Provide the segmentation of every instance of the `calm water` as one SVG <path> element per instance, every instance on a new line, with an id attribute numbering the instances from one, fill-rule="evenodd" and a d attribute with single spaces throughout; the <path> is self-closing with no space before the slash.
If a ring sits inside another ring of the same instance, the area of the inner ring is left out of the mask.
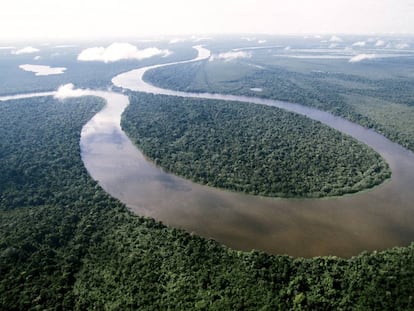
<path id="1" fill-rule="evenodd" d="M 323 199 L 283 199 L 252 196 L 224 191 L 200 185 L 167 173 L 146 159 L 127 137 L 120 127 L 121 114 L 129 103 L 126 96 L 110 92 L 88 91 L 86 95 L 100 96 L 107 100 L 107 106 L 92 118 L 83 128 L 80 142 L 83 161 L 90 174 L 108 193 L 126 203 L 130 209 L 138 214 L 153 217 L 169 225 L 181 228 L 218 241 L 233 248 L 244 250 L 259 249 L 275 254 L 287 254 L 306 257 L 324 255 L 352 256 L 364 250 L 376 250 L 405 245 L 414 240 L 414 154 L 374 132 L 325 112 L 303 106 L 276 101 L 228 95 L 187 93 L 161 89 L 147 84 L 141 79 L 145 71 L 159 66 L 152 66 L 124 73 L 112 79 L 115 85 L 137 91 L 176 96 L 233 100 L 276 106 L 308 116 L 354 137 L 372 147 L 386 159 L 392 169 L 392 179 L 373 190 L 351 196 Z M 55 93 L 42 93 L 0 98 L 4 100 L 23 97 L 52 95 Z M 209 52 L 198 46 L 200 60 L 209 56 Z"/>
<path id="2" fill-rule="evenodd" d="M 152 66 L 131 71 L 115 77 L 112 82 L 117 86 L 136 91 L 175 96 L 229 100 L 255 103 L 274 106 L 305 115 L 347 134 L 370 146 L 383 156 L 392 168 L 392 179 L 380 186 L 370 191 L 351 196 L 325 199 L 281 199 L 257 197 L 223 191 L 193 183 L 164 172 L 145 159 L 122 133 L 120 129 L 99 146 L 102 153 L 108 155 L 103 162 L 103 156 L 98 155 L 93 161 L 95 165 L 94 171 L 89 168 L 93 177 L 99 172 L 108 192 L 124 201 L 136 213 L 153 217 L 167 224 L 194 232 L 203 236 L 212 238 L 234 248 L 243 250 L 258 249 L 273 253 L 285 253 L 297 256 L 333 255 L 344 256 L 354 255 L 364 250 L 379 250 L 398 245 L 405 245 L 414 240 L 414 158 L 414 154 L 372 131 L 328 113 L 304 106 L 277 101 L 228 95 L 188 93 L 162 89 L 148 84 L 141 79 L 146 71 L 161 66 Z M 198 60 L 209 57 L 209 52 L 198 46 L 199 53 Z M 123 160 L 115 162 L 115 148 Z M 117 177 L 106 168 L 111 165 L 111 171 L 116 172 Z M 110 175 L 110 181 L 102 175 Z"/>

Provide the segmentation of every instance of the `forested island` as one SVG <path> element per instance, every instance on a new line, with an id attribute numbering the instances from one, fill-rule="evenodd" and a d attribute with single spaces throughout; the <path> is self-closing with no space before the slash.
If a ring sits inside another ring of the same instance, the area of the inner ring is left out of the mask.
<path id="1" fill-rule="evenodd" d="M 5 102 L 0 105 L 1 182 L 0 227 L 0 310 L 76 309 L 132 309 L 149 310 L 160 309 L 183 310 L 248 310 L 267 309 L 271 310 L 306 309 L 338 310 L 375 309 L 409 310 L 414 308 L 412 281 L 414 277 L 414 246 L 396 248 L 381 252 L 367 253 L 348 259 L 329 257 L 307 259 L 268 255 L 262 252 L 242 252 L 229 249 L 213 241 L 192 235 L 181 230 L 167 227 L 156 221 L 131 214 L 123 204 L 108 196 L 89 176 L 80 158 L 79 141 L 81 127 L 102 105 L 102 101 L 90 98 L 57 101 L 51 98 L 39 98 Z"/>
<path id="2" fill-rule="evenodd" d="M 237 102 L 228 102 L 134 93 L 130 95 L 130 104 L 123 115 L 122 124 L 125 131 L 144 153 L 157 164 L 169 171 L 200 183 L 216 187 L 258 195 L 282 197 L 319 197 L 341 195 L 367 189 L 379 184 L 390 176 L 390 170 L 384 160 L 370 148 L 341 133 L 308 118 L 273 107 Z"/>

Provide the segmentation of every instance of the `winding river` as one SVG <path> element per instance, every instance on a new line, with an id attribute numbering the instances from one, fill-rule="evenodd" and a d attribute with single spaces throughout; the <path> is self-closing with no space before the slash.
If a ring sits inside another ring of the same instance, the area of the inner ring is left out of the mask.
<path id="1" fill-rule="evenodd" d="M 160 220 L 169 225 L 181 228 L 208 238 L 212 238 L 232 248 L 243 250 L 259 249 L 275 254 L 286 254 L 304 257 L 330 255 L 348 257 L 359 253 L 364 250 L 370 251 L 405 245 L 414 240 L 414 154 L 373 131 L 325 112 L 291 103 L 239 96 L 203 93 L 187 93 L 158 88 L 143 81 L 145 71 L 165 65 L 141 68 L 113 77 L 113 85 L 135 91 L 176 96 L 250 102 L 278 107 L 310 117 L 351 136 L 375 149 L 389 164 L 392 171 L 392 179 L 369 191 L 347 196 L 322 199 L 287 199 L 259 197 L 225 191 L 197 184 L 165 172 L 150 161 L 134 146 L 120 127 L 121 116 L 128 103 L 128 98 L 124 95 L 111 92 L 87 91 L 82 94 L 104 97 L 108 104 L 84 126 L 81 135 L 81 156 L 89 173 L 109 194 L 125 203 L 133 212 Z M 209 58 L 210 52 L 198 45 L 199 57 L 185 62 L 197 61 Z"/>

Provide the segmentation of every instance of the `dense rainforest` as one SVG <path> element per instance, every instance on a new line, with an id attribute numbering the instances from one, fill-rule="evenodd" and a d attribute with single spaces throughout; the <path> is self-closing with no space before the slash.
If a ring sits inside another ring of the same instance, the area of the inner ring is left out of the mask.
<path id="1" fill-rule="evenodd" d="M 268 255 L 259 251 L 243 252 L 229 249 L 215 242 L 166 226 L 154 220 L 133 215 L 118 201 L 108 196 L 89 176 L 81 161 L 79 142 L 81 127 L 103 104 L 100 100 L 88 98 L 59 101 L 47 97 L 32 99 L 18 100 L 0 103 L 0 195 L 0 310 L 52 310 L 71 309 L 120 310 L 124 309 L 141 310 L 414 310 L 413 282 L 414 278 L 414 244 L 381 252 L 365 253 L 349 259 L 329 257 L 307 259 Z"/>
<path id="2" fill-rule="evenodd" d="M 297 103 L 322 109 L 360 124 L 365 127 L 372 128 L 383 135 L 409 149 L 414 151 L 414 126 L 411 121 L 414 116 L 414 83 L 409 69 L 390 77 L 385 77 L 377 73 L 378 68 L 395 68 L 395 63 L 375 63 L 366 65 L 364 74 L 349 69 L 350 64 L 338 61 L 332 65 L 333 60 L 329 59 L 329 67 L 326 62 L 316 64 L 284 59 L 276 64 L 273 56 L 254 55 L 246 61 L 240 60 L 231 62 L 221 61 L 210 61 L 194 63 L 173 65 L 149 71 L 145 74 L 144 79 L 158 86 L 178 90 L 196 92 L 206 92 L 255 96 Z M 325 68 L 325 65 L 333 71 L 310 70 L 310 68 Z"/>
<path id="3" fill-rule="evenodd" d="M 373 150 L 345 135 L 311 119 L 273 107 L 237 102 L 227 102 L 215 100 L 205 100 L 134 93 L 130 97 L 130 104 L 124 114 L 122 125 L 125 131 L 146 155 L 168 171 L 207 185 L 258 195 L 284 197 L 323 197 L 355 192 L 378 185 L 390 176 L 390 170 L 384 160 Z"/>

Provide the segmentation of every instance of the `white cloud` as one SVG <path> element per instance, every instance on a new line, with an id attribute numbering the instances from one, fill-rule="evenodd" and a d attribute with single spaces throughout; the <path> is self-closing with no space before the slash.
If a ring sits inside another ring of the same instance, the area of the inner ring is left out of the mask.
<path id="1" fill-rule="evenodd" d="M 191 38 L 192 41 L 195 42 L 208 41 L 213 39 L 212 37 L 204 36 L 198 36 L 192 35 Z"/>
<path id="2" fill-rule="evenodd" d="M 60 86 L 54 96 L 54 97 L 58 99 L 62 99 L 72 97 L 80 97 L 88 95 L 90 95 L 90 91 L 88 90 L 74 89 L 74 85 L 72 83 L 68 83 L 70 84 L 67 84 Z"/>
<path id="3" fill-rule="evenodd" d="M 41 65 L 35 65 L 26 64 L 18 66 L 20 69 L 31 72 L 34 72 L 36 76 L 43 76 L 52 75 L 63 74 L 64 72 L 67 68 L 63 67 L 53 67 Z"/>
<path id="4" fill-rule="evenodd" d="M 354 63 L 363 61 L 365 60 L 369 60 L 377 58 L 377 55 L 373 54 L 360 54 L 355 56 L 350 59 L 349 60 L 350 63 Z"/>
<path id="5" fill-rule="evenodd" d="M 29 46 L 26 46 L 28 47 L 25 47 L 21 49 L 13 51 L 12 54 L 18 55 L 23 54 L 29 54 L 39 52 L 39 49 Z"/>
<path id="6" fill-rule="evenodd" d="M 330 49 L 338 47 L 338 44 L 336 43 L 331 43 L 329 46 L 329 48 L 332 48 Z"/>
<path id="7" fill-rule="evenodd" d="M 367 44 L 366 43 L 365 41 L 360 41 L 353 43 L 352 46 L 359 47 L 363 47 Z"/>
<path id="8" fill-rule="evenodd" d="M 331 36 L 331 37 L 329 41 L 332 42 L 342 42 L 343 40 L 339 37 L 335 35 Z"/>
<path id="9" fill-rule="evenodd" d="M 172 38 L 169 42 L 170 44 L 174 44 L 182 42 L 184 42 L 187 40 L 183 38 Z"/>
<path id="10" fill-rule="evenodd" d="M 249 58 L 251 57 L 251 53 L 246 52 L 242 51 L 229 51 L 231 52 L 226 52 L 215 55 L 213 55 L 210 59 L 210 61 L 212 61 L 216 59 L 227 61 L 230 61 L 241 58 Z"/>
<path id="11" fill-rule="evenodd" d="M 168 50 L 161 50 L 155 47 L 147 48 L 140 50 L 135 46 L 128 43 L 114 43 L 107 47 L 95 47 L 86 49 L 81 52 L 78 56 L 78 60 L 83 61 L 101 61 L 106 63 L 129 59 L 141 60 L 144 59 L 159 55 L 164 57 L 169 55 L 172 53 Z"/>
<path id="12" fill-rule="evenodd" d="M 409 44 L 405 43 L 398 43 L 400 44 L 396 44 L 395 47 L 398 49 L 408 49 L 410 47 Z"/>
<path id="13" fill-rule="evenodd" d="M 250 88 L 251 91 L 257 92 L 261 92 L 264 90 L 262 88 L 258 88 L 254 87 L 255 88 Z"/>
<path id="14" fill-rule="evenodd" d="M 42 57 L 38 55 L 34 57 L 34 60 L 40 60 L 41 58 Z"/>
<path id="15" fill-rule="evenodd" d="M 266 40 L 258 40 L 259 45 L 260 44 L 263 44 L 267 42 Z"/>
<path id="16" fill-rule="evenodd" d="M 292 50 L 291 49 L 291 47 L 289 46 L 287 46 L 283 49 L 286 51 Z"/>
<path id="17" fill-rule="evenodd" d="M 377 40 L 375 44 L 376 47 L 381 47 L 385 46 L 386 42 L 385 44 L 385 41 L 381 40 Z"/>

